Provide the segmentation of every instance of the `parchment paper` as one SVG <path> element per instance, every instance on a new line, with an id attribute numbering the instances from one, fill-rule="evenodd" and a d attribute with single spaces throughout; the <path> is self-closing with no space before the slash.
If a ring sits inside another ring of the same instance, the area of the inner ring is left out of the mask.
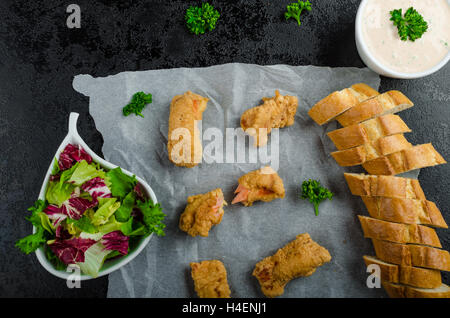
<path id="1" fill-rule="evenodd" d="M 263 297 L 256 279 L 251 275 L 256 263 L 294 239 L 297 234 L 308 232 L 315 241 L 327 248 L 332 256 L 332 261 L 319 268 L 312 276 L 297 279 L 286 286 L 284 297 L 384 297 L 383 289 L 370 289 L 366 287 L 367 272 L 362 259 L 363 254 L 374 254 L 370 241 L 364 238 L 356 214 L 367 214 L 361 199 L 351 196 L 343 175 L 344 171 L 363 171 L 358 168 L 348 169 L 340 168 L 329 154 L 336 149 L 325 133 L 338 127 L 335 122 L 323 127 L 314 123 L 306 113 L 312 105 L 330 93 L 362 81 L 377 89 L 380 82 L 379 76 L 367 69 L 277 65 L 265 66 L 242 64 L 227 64 L 205 68 L 154 70 L 138 72 L 126 72 L 103 78 L 94 78 L 89 75 L 76 76 L 73 83 L 74 89 L 90 98 L 89 110 L 104 139 L 103 151 L 105 159 L 133 172 L 147 181 L 153 189 L 167 216 L 166 237 L 154 237 L 140 255 L 125 267 L 109 275 L 108 297 L 196 297 L 188 263 L 219 258 L 226 266 L 232 297 Z M 249 171 L 259 168 L 262 164 L 203 163 L 192 169 L 176 167 L 168 160 L 166 143 L 170 102 L 173 96 L 189 90 L 210 98 L 208 106 L 203 116 L 203 132 L 209 127 L 230 128 L 239 127 L 239 119 L 244 110 L 259 105 L 263 96 L 274 96 L 275 88 L 282 93 L 299 96 L 299 105 L 294 126 L 279 130 L 280 150 L 278 172 L 285 184 L 287 198 L 266 203 L 257 201 L 251 208 L 239 204 L 226 207 L 222 223 L 211 229 L 209 237 L 190 237 L 178 228 L 179 217 L 185 207 L 187 197 L 221 187 L 227 201 L 231 202 L 238 178 Z M 302 181 L 309 178 L 318 179 L 336 195 L 332 201 L 324 201 L 320 206 L 320 216 L 315 216 L 311 203 L 300 198 Z M 136 91 L 152 92 L 154 101 L 143 112 L 145 118 L 122 115 L 122 108 Z"/>

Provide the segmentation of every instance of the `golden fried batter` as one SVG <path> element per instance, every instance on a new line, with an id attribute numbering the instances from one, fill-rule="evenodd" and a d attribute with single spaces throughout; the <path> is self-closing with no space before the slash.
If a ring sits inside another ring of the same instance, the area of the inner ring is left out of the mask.
<path id="1" fill-rule="evenodd" d="M 227 275 L 226 270 L 222 262 L 218 260 L 212 260 L 208 261 L 203 261 L 200 263 L 190 263 L 191 269 L 191 274 L 194 281 L 195 290 L 200 298 L 230 298 L 230 289 L 227 280 Z"/>
<path id="2" fill-rule="evenodd" d="M 294 96 L 285 95 L 287 96 L 280 95 L 279 91 L 275 90 L 275 97 L 263 98 L 264 103 L 261 105 L 245 111 L 241 117 L 241 125 L 242 129 L 255 138 L 255 146 L 263 146 L 267 144 L 267 135 L 270 134 L 272 128 L 281 128 L 293 125 L 295 116 L 298 106 L 298 98 Z M 261 127 L 267 129 L 267 134 L 260 130 Z M 252 129 L 248 130 L 250 128 L 254 128 Z"/>
<path id="3" fill-rule="evenodd" d="M 284 198 L 285 194 L 285 191 L 282 179 L 280 177 L 271 167 L 268 166 L 254 171 L 240 177 L 238 181 L 239 185 L 235 192 L 237 196 L 233 199 L 232 204 L 241 202 L 246 206 L 251 206 L 256 201 L 263 201 L 268 202 L 278 198 Z"/>
<path id="4" fill-rule="evenodd" d="M 202 120 L 202 114 L 206 108 L 209 99 L 188 91 L 182 95 L 178 95 L 173 98 L 170 107 L 168 138 L 168 148 L 169 160 L 178 166 L 193 167 L 202 161 L 202 146 L 200 137 L 200 133 L 195 121 Z"/>
<path id="5" fill-rule="evenodd" d="M 208 233 L 212 226 L 220 223 L 224 213 L 223 206 L 227 204 L 224 199 L 222 190 L 219 188 L 204 194 L 200 194 L 188 197 L 188 203 L 180 218 L 179 225 L 180 229 L 186 232 L 190 235 L 194 237 L 198 235 L 207 237 Z"/>
<path id="6" fill-rule="evenodd" d="M 265 296 L 270 297 L 275 297 L 283 294 L 285 285 L 291 280 L 301 276 L 310 276 L 315 272 L 316 268 L 330 261 L 331 257 L 328 250 L 318 244 L 311 239 L 308 233 L 297 235 L 296 239 L 277 251 L 274 255 L 266 258 L 256 264 L 253 274 L 258 280 L 261 286 L 261 289 Z"/>

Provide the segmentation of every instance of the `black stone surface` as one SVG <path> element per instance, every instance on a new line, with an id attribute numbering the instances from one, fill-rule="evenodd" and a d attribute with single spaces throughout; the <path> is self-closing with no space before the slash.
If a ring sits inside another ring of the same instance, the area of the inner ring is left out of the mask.
<path id="1" fill-rule="evenodd" d="M 34 255 L 24 256 L 13 246 L 16 240 L 30 233 L 31 225 L 25 220 L 26 210 L 37 198 L 43 178 L 54 153 L 66 133 L 68 115 L 72 110 L 80 113 L 79 132 L 94 151 L 101 154 L 102 136 L 96 131 L 94 123 L 88 112 L 88 99 L 72 90 L 72 76 L 82 73 L 104 76 L 120 72 L 164 68 L 206 66 L 231 62 L 333 66 L 364 66 L 357 53 L 354 40 L 354 20 L 359 0 L 313 0 L 313 10 L 302 17 L 303 25 L 299 28 L 293 20 L 286 23 L 283 17 L 283 7 L 292 0 L 274 1 L 243 0 L 239 1 L 210 1 L 222 14 L 216 30 L 203 36 L 195 36 L 188 33 L 183 24 L 184 9 L 200 1 L 130 1 L 122 0 L 21 1 L 0 0 L 0 247 L 0 296 L 38 297 L 105 297 L 107 289 L 107 278 L 82 283 L 84 288 L 69 290 L 63 280 L 52 277 L 42 268 Z M 382 79 L 381 90 L 397 89 L 402 91 L 416 103 L 415 107 L 400 114 L 414 131 L 407 136 L 412 143 L 432 142 L 445 158 L 450 159 L 449 130 L 450 108 L 450 64 L 443 69 L 425 79 L 411 80 Z M 450 165 L 422 169 L 420 180 L 429 200 L 435 201 L 442 211 L 446 220 L 450 222 L 449 205 Z M 81 7 L 81 29 L 67 29 L 66 24 L 66 7 L 74 1 Z M 438 230 L 445 249 L 450 249 L 450 230 Z M 444 281 L 449 284 L 449 274 L 444 274 Z"/>

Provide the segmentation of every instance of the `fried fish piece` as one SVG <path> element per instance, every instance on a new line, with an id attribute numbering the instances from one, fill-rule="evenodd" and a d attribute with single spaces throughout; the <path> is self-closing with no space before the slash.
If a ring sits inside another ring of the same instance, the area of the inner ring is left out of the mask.
<path id="1" fill-rule="evenodd" d="M 207 106 L 208 98 L 195 94 L 190 91 L 186 91 L 183 95 L 178 95 L 173 98 L 170 107 L 168 138 L 168 150 L 169 160 L 178 166 L 182 166 L 190 168 L 199 164 L 202 159 L 202 147 L 199 130 L 196 121 L 202 120 L 202 114 L 205 110 Z"/>
<path id="2" fill-rule="evenodd" d="M 200 194 L 188 197 L 187 201 L 188 203 L 184 211 L 181 215 L 179 223 L 180 230 L 187 232 L 190 235 L 194 237 L 198 235 L 205 237 L 207 237 L 209 231 L 213 225 L 219 224 L 222 220 L 224 212 L 223 206 L 227 204 L 225 200 L 221 188 L 216 189 L 204 194 Z"/>
<path id="3" fill-rule="evenodd" d="M 275 97 L 263 98 L 263 104 L 245 111 L 241 117 L 241 126 L 244 131 L 255 138 L 254 142 L 255 146 L 263 146 L 267 144 L 267 135 L 271 133 L 272 128 L 281 128 L 293 125 L 294 123 L 294 119 L 298 106 L 298 97 L 286 95 L 285 96 L 281 95 L 277 89 L 275 92 Z M 266 131 L 261 130 L 266 128 Z"/>
<path id="4" fill-rule="evenodd" d="M 266 297 L 275 297 L 283 294 L 285 285 L 292 279 L 303 276 L 310 276 L 315 272 L 316 268 L 330 261 L 331 257 L 327 249 L 321 246 L 311 239 L 308 233 L 297 235 L 296 239 L 277 251 L 274 255 L 266 258 L 256 264 L 253 274 L 258 280 L 262 291 Z"/>
<path id="5" fill-rule="evenodd" d="M 200 298 L 230 298 L 230 289 L 227 280 L 227 273 L 223 263 L 218 260 L 210 260 L 208 261 L 203 261 L 200 263 L 190 263 L 191 269 L 191 274 L 194 281 L 195 290 Z"/>
<path id="6" fill-rule="evenodd" d="M 277 173 L 270 167 L 267 166 L 260 169 L 248 173 L 240 177 L 238 181 L 239 185 L 235 191 L 236 195 L 232 202 L 232 204 L 240 202 L 246 206 L 251 206 L 256 201 L 263 201 L 268 202 L 278 198 L 284 198 L 285 192 L 283 181 Z"/>

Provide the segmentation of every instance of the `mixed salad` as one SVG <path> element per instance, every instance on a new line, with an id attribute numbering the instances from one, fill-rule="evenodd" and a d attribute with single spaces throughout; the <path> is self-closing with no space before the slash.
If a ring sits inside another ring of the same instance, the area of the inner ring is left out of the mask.
<path id="1" fill-rule="evenodd" d="M 36 251 L 39 247 L 44 247 L 46 256 L 58 270 L 63 270 L 70 264 L 77 264 L 83 273 L 96 277 L 106 260 L 126 256 L 142 238 L 154 233 L 163 237 L 165 226 L 162 222 L 165 216 L 159 204 L 155 204 L 143 192 L 135 177 L 131 177 L 123 173 L 120 167 L 107 171 L 101 168 L 84 149 L 79 146 L 68 144 L 60 155 L 59 160 L 55 159 L 53 170 L 46 191 L 45 200 L 37 200 L 29 210 L 32 214 L 27 218 L 36 228 L 35 233 L 17 241 L 16 246 L 27 254 Z"/>

